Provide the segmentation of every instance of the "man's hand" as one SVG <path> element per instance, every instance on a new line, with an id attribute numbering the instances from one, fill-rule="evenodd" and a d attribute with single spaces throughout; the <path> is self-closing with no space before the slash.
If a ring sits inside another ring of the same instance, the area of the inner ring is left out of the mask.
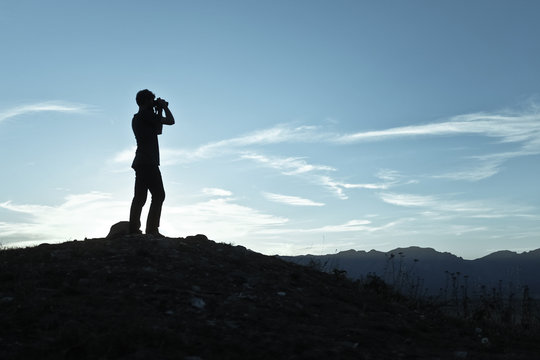
<path id="1" fill-rule="evenodd" d="M 161 98 L 157 98 L 155 101 L 158 107 L 162 108 L 164 109 L 168 107 L 168 102 Z"/>
<path id="2" fill-rule="evenodd" d="M 163 99 L 159 98 L 155 100 L 157 101 L 156 102 L 161 109 L 165 111 L 165 116 L 162 120 L 162 124 L 169 125 L 174 125 L 175 121 L 173 116 L 168 107 L 168 102 Z"/>

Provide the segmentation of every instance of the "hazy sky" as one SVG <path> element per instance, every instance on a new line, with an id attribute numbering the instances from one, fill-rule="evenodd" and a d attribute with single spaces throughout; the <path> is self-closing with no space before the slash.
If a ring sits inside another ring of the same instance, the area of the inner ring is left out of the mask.
<path id="1" fill-rule="evenodd" d="M 215 241 L 238 244 L 266 254 L 322 254 L 345 250 L 388 250 L 401 246 L 431 247 L 472 259 L 500 249 L 523 251 L 540 248 L 540 20 L 540 2 L 532 0 L 484 1 L 275 1 L 17 1 L 0 2 L 1 85 L 0 98 L 1 187 L 0 192 L 0 243 L 22 245 L 106 236 L 111 225 L 128 218 L 135 174 L 130 167 L 135 144 L 130 121 L 137 108 L 134 94 L 145 87 L 169 101 L 177 122 L 160 136 L 162 171 L 167 197 L 163 208 L 161 233 L 173 237 L 203 233 Z"/>

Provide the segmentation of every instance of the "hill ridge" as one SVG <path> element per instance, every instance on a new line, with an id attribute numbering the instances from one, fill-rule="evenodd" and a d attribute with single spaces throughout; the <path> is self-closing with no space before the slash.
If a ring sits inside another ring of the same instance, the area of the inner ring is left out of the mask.
<path id="1" fill-rule="evenodd" d="M 487 329 L 485 336 L 490 336 L 491 348 L 482 344 L 472 325 L 445 318 L 429 309 L 412 309 L 405 303 L 381 291 L 384 287 L 350 281 L 339 274 L 329 274 L 251 251 L 243 247 L 217 243 L 201 235 L 182 238 L 154 238 L 146 236 L 125 236 L 115 239 L 91 239 L 0 251 L 0 358 L 13 359 L 241 359 L 319 359 L 328 358 L 351 359 L 453 359 L 459 354 L 478 359 L 526 359 L 539 348 L 514 344 L 515 339 Z"/>

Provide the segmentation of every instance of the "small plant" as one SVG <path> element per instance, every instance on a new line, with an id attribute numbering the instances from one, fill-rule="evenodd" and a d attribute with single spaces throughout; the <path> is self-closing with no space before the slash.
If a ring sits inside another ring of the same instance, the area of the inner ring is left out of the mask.
<path id="1" fill-rule="evenodd" d="M 414 274 L 414 269 L 419 260 L 414 258 L 412 264 L 408 266 L 405 262 L 405 256 L 402 252 L 398 252 L 399 258 L 396 265 L 396 258 L 395 254 L 386 255 L 387 259 L 384 272 L 383 280 L 387 282 L 392 288 L 396 292 L 406 296 L 416 301 L 425 295 L 427 291 L 424 287 L 424 280 Z"/>
<path id="2" fill-rule="evenodd" d="M 361 280 L 361 286 L 365 289 L 386 297 L 394 293 L 393 289 L 380 277 L 372 273 L 368 273 L 366 277 Z"/>
<path id="3" fill-rule="evenodd" d="M 330 257 L 323 258 L 321 259 L 313 257 L 310 257 L 308 263 L 305 265 L 315 270 L 322 272 L 335 274 L 339 273 L 346 277 L 346 270 L 340 269 L 339 262 L 336 258 L 333 259 Z"/>
<path id="4" fill-rule="evenodd" d="M 307 264 L 308 267 L 315 270 L 322 272 L 327 272 L 328 262 L 328 260 L 327 260 L 323 262 L 322 260 L 313 258 L 310 258 L 309 262 Z"/>
<path id="5" fill-rule="evenodd" d="M 486 326 L 497 328 L 502 332 L 520 329 L 525 330 L 540 330 L 540 303 L 532 300 L 528 286 L 524 286 L 518 289 L 513 282 L 506 284 L 501 280 L 494 286 L 490 288 L 484 285 L 477 287 L 471 287 L 471 277 L 458 271 L 454 272 L 445 271 L 446 281 L 438 296 L 432 297 L 428 296 L 422 280 L 414 275 L 414 267 L 418 263 L 417 259 L 408 264 L 405 260 L 405 255 L 400 252 L 387 254 L 383 278 L 369 273 L 363 281 L 363 287 L 386 296 L 404 296 L 409 303 L 418 306 L 428 305 L 440 310 L 445 314 Z"/>

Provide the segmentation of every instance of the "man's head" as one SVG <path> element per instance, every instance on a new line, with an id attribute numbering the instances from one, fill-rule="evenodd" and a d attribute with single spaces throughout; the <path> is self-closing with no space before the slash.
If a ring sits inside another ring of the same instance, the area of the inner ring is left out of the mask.
<path id="1" fill-rule="evenodd" d="M 139 107 L 151 107 L 155 98 L 155 94 L 150 91 L 151 90 L 145 89 L 140 91 L 139 91 L 136 96 L 136 101 Z"/>

